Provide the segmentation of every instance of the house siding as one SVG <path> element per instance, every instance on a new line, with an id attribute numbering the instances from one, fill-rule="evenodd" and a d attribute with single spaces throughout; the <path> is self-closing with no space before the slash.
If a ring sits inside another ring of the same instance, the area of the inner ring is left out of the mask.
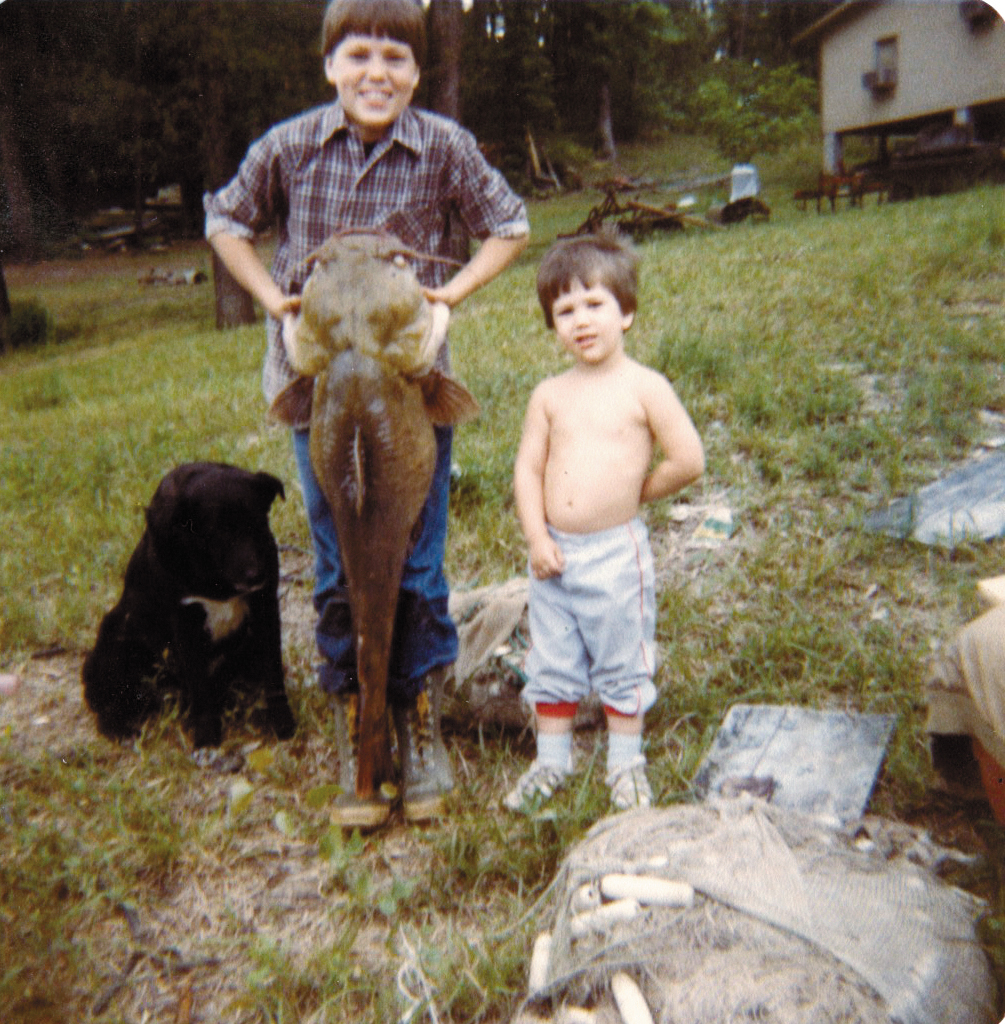
<path id="1" fill-rule="evenodd" d="M 1005 100 L 1005 24 L 1000 17 L 983 29 L 973 31 L 963 17 L 957 0 L 889 0 L 872 6 L 863 6 L 855 16 L 847 18 L 821 39 L 821 116 L 823 132 L 841 134 L 959 110 L 988 102 Z M 876 68 L 876 42 L 893 36 L 897 41 L 897 82 L 888 94 L 877 97 L 862 83 L 863 74 Z"/>

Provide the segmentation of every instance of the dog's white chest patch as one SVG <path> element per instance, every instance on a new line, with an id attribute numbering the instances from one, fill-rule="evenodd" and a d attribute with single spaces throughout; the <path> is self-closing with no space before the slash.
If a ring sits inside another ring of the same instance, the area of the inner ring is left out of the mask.
<path id="1" fill-rule="evenodd" d="M 183 605 L 199 604 L 203 607 L 206 618 L 205 629 L 214 642 L 222 640 L 237 630 L 247 617 L 249 610 L 247 602 L 243 597 L 236 596 L 222 601 L 196 596 L 182 598 Z"/>

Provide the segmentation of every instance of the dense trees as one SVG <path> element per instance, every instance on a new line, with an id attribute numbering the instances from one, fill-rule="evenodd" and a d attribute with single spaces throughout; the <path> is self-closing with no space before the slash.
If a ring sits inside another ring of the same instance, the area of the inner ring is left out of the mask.
<path id="1" fill-rule="evenodd" d="M 211 2 L 192 0 L 159 3 L 98 0 L 11 0 L 0 7 L 0 251 L 31 250 L 43 239 L 62 233 L 77 216 L 109 203 L 129 206 L 167 184 L 180 184 L 189 230 L 199 230 L 202 191 L 227 179 L 250 140 L 270 124 L 328 96 L 317 53 L 322 3 Z"/>
<path id="2" fill-rule="evenodd" d="M 325 0 L 74 0 L 8 0 L 0 5 L 0 254 L 30 255 L 69 230 L 79 217 L 111 202 L 140 211 L 144 199 L 168 183 L 181 186 L 187 231 L 200 230 L 202 193 L 229 178 L 250 141 L 276 121 L 330 97 L 322 75 L 318 41 Z M 483 139 L 513 153 L 522 150 L 528 128 L 538 136 L 561 132 L 611 155 L 619 142 L 668 127 L 692 128 L 758 90 L 752 67 L 777 68 L 791 59 L 787 45 L 793 33 L 826 11 L 825 3 L 800 0 L 683 0 L 640 2 L 585 0 L 471 0 L 430 0 L 430 58 L 418 101 L 459 117 Z M 701 87 L 711 78 L 725 82 L 726 93 Z"/>

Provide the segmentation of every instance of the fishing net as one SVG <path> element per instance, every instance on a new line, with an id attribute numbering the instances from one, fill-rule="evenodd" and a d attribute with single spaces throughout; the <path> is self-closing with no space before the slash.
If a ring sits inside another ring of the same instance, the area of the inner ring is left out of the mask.
<path id="1" fill-rule="evenodd" d="M 994 1022 L 994 982 L 974 930 L 982 904 L 907 857 L 804 816 L 746 797 L 709 804 L 633 811 L 600 821 L 566 857 L 540 913 L 551 938 L 546 968 L 533 967 L 532 991 L 520 1014 L 524 1019 L 578 1020 L 619 1021 L 611 991 L 611 978 L 625 973 L 637 984 L 655 1024 L 728 1024 L 734 1022 L 905 1024 L 981 1024 Z M 682 882 L 693 888 L 693 899 L 677 906 L 651 905 L 644 896 L 617 921 L 601 923 L 614 902 L 596 903 L 613 875 L 626 875 L 654 899 L 660 880 Z"/>

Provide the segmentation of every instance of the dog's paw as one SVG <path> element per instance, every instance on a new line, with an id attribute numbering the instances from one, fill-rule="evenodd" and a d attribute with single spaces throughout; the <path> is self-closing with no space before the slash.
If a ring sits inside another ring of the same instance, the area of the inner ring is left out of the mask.
<path id="1" fill-rule="evenodd" d="M 244 755 L 239 752 L 226 752 L 213 748 L 204 747 L 196 750 L 192 754 L 192 760 L 200 769 L 220 774 L 234 774 L 240 771 L 245 763 Z"/>
<path id="2" fill-rule="evenodd" d="M 281 703 L 275 703 L 265 708 L 260 709 L 254 714 L 253 719 L 256 726 L 261 729 L 270 731 L 280 740 L 286 740 L 292 737 L 296 730 L 296 721 L 287 703 L 284 699 Z"/>
<path id="3" fill-rule="evenodd" d="M 106 716 L 97 715 L 97 725 L 99 733 L 111 742 L 126 746 L 131 745 L 141 733 L 143 722 L 123 721 L 117 718 L 110 718 Z"/>
<path id="4" fill-rule="evenodd" d="M 192 741 L 195 748 L 200 749 L 210 747 L 219 747 L 223 738 L 223 732 L 222 721 L 218 714 L 211 713 L 191 718 L 188 723 L 191 730 Z"/>

